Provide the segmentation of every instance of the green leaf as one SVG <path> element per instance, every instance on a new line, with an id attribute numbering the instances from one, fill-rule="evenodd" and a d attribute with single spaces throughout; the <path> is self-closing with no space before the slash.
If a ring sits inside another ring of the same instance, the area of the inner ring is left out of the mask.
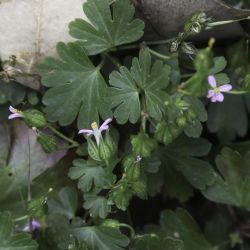
<path id="1" fill-rule="evenodd" d="M 108 0 L 87 0 L 83 7 L 84 12 L 90 22 L 81 19 L 77 19 L 69 24 L 69 31 L 70 35 L 76 38 L 81 40 L 84 47 L 90 55 L 94 55 L 113 48 L 120 45 L 134 42 L 141 38 L 143 34 L 144 24 L 141 20 L 138 19 L 132 20 L 135 12 L 134 6 L 127 0 L 121 0 L 117 1 L 112 4 L 112 11 L 111 11 Z"/>
<path id="2" fill-rule="evenodd" d="M 215 202 L 222 203 L 244 208 L 250 211 L 250 196 L 248 191 L 250 187 L 250 179 L 249 172 L 250 166 L 249 162 L 250 156 L 250 151 L 243 156 L 242 157 L 239 153 L 228 148 L 224 148 L 221 153 L 221 154 L 217 156 L 216 161 L 217 168 L 220 174 L 216 176 L 216 180 L 213 185 L 202 191 L 203 194 L 206 198 Z"/>
<path id="3" fill-rule="evenodd" d="M 152 233 L 153 234 L 145 234 L 141 236 L 137 236 L 135 240 L 135 244 L 133 249 L 132 247 L 132 250 L 153 250 L 151 249 L 158 250 L 184 250 L 183 241 L 168 237 L 164 238 Z"/>
<path id="4" fill-rule="evenodd" d="M 129 206 L 129 202 L 133 195 L 133 193 L 129 185 L 126 181 L 120 180 L 116 186 L 112 188 L 112 189 L 109 196 L 109 201 L 111 204 L 115 204 L 117 208 L 122 209 L 120 210 L 126 211 L 127 207 Z"/>
<path id="5" fill-rule="evenodd" d="M 118 123 L 123 124 L 130 120 L 131 123 L 135 123 L 139 120 L 141 110 L 148 113 L 151 117 L 157 120 L 160 120 L 165 110 L 165 103 L 168 99 L 168 96 L 165 90 L 169 82 L 170 67 L 168 65 L 164 65 L 162 61 L 153 62 L 148 48 L 140 50 L 139 58 L 134 58 L 132 64 L 130 71 L 125 67 L 120 67 L 120 72 L 116 71 L 111 73 L 109 82 L 112 87 L 108 88 L 107 97 L 107 101 L 111 104 L 111 108 L 115 108 L 114 115 L 118 122 Z M 141 93 L 142 97 L 140 100 L 140 94 Z"/>
<path id="6" fill-rule="evenodd" d="M 145 159 L 144 160 L 141 165 L 142 165 L 142 167 L 147 171 L 145 172 L 152 173 L 157 173 L 159 170 L 159 168 L 161 164 L 161 162 L 157 155 L 157 154 L 156 150 L 155 153 L 152 154 L 149 158 Z"/>
<path id="7" fill-rule="evenodd" d="M 168 146 L 161 149 L 161 159 L 162 163 L 166 163 L 165 167 L 171 166 L 181 173 L 186 179 L 186 180 L 196 188 L 201 190 L 208 186 L 213 184 L 215 180 L 215 174 L 211 165 L 207 162 L 200 159 L 194 158 L 194 156 L 198 157 L 207 155 L 210 149 L 211 145 L 205 140 L 201 138 L 195 139 L 187 138 L 183 137 L 178 139 L 173 143 Z"/>
<path id="8" fill-rule="evenodd" d="M 155 136 L 154 134 L 156 140 L 165 144 L 166 145 L 168 145 L 176 139 L 182 132 L 182 128 L 177 125 L 176 123 L 172 122 L 161 121 L 161 122 L 157 124 L 155 132 Z"/>
<path id="9" fill-rule="evenodd" d="M 76 228 L 71 230 L 73 234 L 80 242 L 84 241 L 91 250 L 121 250 L 129 244 L 129 240 L 126 235 L 121 234 L 120 230 L 116 228 L 103 226 L 88 226 L 86 227 Z"/>
<path id="10" fill-rule="evenodd" d="M 172 198 L 176 198 L 178 201 L 182 202 L 186 202 L 188 199 L 194 195 L 194 193 L 193 189 L 191 185 L 183 175 L 182 173 L 177 170 L 176 169 L 172 164 L 167 164 L 162 166 L 162 170 L 160 174 L 160 176 L 163 180 L 164 186 L 164 192 L 166 193 L 168 197 Z"/>
<path id="11" fill-rule="evenodd" d="M 219 57 L 214 57 L 213 61 L 214 65 L 213 66 L 209 71 L 209 75 L 214 75 L 222 71 L 226 68 L 227 64 L 227 62 L 225 58 L 226 57 L 221 56 Z"/>
<path id="12" fill-rule="evenodd" d="M 193 120 L 195 121 L 189 122 L 184 131 L 187 136 L 190 137 L 197 138 L 201 136 L 203 128 L 201 124 L 198 120 Z"/>
<path id="13" fill-rule="evenodd" d="M 219 250 L 226 250 L 228 249 L 226 244 L 222 244 L 227 241 L 233 224 L 233 222 L 231 219 L 229 214 L 225 213 L 225 210 L 216 210 L 218 211 L 214 211 L 213 215 L 208 217 L 210 218 L 205 222 L 205 235 L 209 242 L 215 245 L 222 246 L 217 249 Z"/>
<path id="14" fill-rule="evenodd" d="M 203 122 L 204 122 L 208 119 L 207 112 L 205 108 L 203 103 L 197 98 L 190 96 L 185 96 L 184 99 L 184 101 L 188 103 L 189 107 L 189 111 L 190 110 L 194 112 L 196 117 L 198 121 Z"/>
<path id="15" fill-rule="evenodd" d="M 78 128 L 86 128 L 94 121 L 99 122 L 99 113 L 103 119 L 111 115 L 103 100 L 103 94 L 107 88 L 105 82 L 99 71 L 99 69 L 94 66 L 82 48 L 76 44 L 72 43 L 67 44 L 61 43 L 57 43 L 57 52 L 60 58 L 61 59 L 48 58 L 39 66 L 42 77 L 42 84 L 50 88 L 45 94 L 43 98 L 43 102 L 46 106 L 45 110 L 48 120 L 52 122 L 58 121 L 63 126 L 70 125 L 78 116 Z"/>
<path id="16" fill-rule="evenodd" d="M 11 217 L 10 213 L 6 212 L 2 212 L 1 214 L 0 212 L 0 249 L 3 250 L 36 250 L 38 246 L 36 242 L 32 240 L 31 235 L 27 233 L 25 233 L 13 234 L 12 230 L 13 226 Z"/>
<path id="17" fill-rule="evenodd" d="M 69 219 L 72 219 L 75 215 L 77 207 L 77 193 L 75 189 L 68 187 L 64 187 L 66 188 L 61 189 L 57 196 L 52 199 L 48 200 L 48 212 L 50 215 L 57 214 L 63 215 Z"/>
<path id="18" fill-rule="evenodd" d="M 97 187 L 103 187 L 106 183 L 106 175 L 105 171 L 103 167 L 99 166 L 94 163 L 88 162 L 82 159 L 77 159 L 73 161 L 73 166 L 70 170 L 69 173 L 69 177 L 74 180 L 79 179 L 78 183 L 78 187 L 84 191 L 84 192 L 88 192 L 92 189 L 93 185 Z"/>
<path id="19" fill-rule="evenodd" d="M 203 139 L 202 138 L 196 139 L 184 137 L 180 137 L 173 143 L 166 147 L 162 147 L 157 153 L 161 163 L 158 173 L 152 174 L 147 174 L 147 187 L 149 195 L 154 196 L 158 193 L 164 191 L 164 195 L 169 197 L 178 199 L 181 203 L 187 201 L 194 193 L 193 186 L 199 189 L 204 189 L 206 185 L 211 185 L 215 179 L 215 174 L 211 165 L 204 161 L 194 157 L 201 157 L 207 155 L 211 147 L 210 143 Z"/>
<path id="20" fill-rule="evenodd" d="M 246 135 L 248 128 L 248 121 L 247 112 L 244 100 L 241 96 L 231 95 L 226 95 L 223 103 L 217 104 L 210 104 L 208 108 L 208 116 L 207 127 L 211 133 L 216 133 L 221 141 L 225 142 L 229 142 L 233 140 L 238 136 L 242 137 Z"/>
<path id="21" fill-rule="evenodd" d="M 130 184 L 132 190 L 134 195 L 135 195 L 142 199 L 147 199 L 147 185 L 144 179 L 142 178 L 138 179 L 140 180 L 134 181 L 131 183 Z"/>
<path id="22" fill-rule="evenodd" d="M 0 104 L 3 104 L 9 102 L 13 105 L 16 105 L 21 103 L 24 99 L 26 95 L 27 88 L 19 84 L 15 81 L 5 82 L 4 81 L 0 79 Z"/>
<path id="23" fill-rule="evenodd" d="M 111 207 L 108 203 L 108 200 L 104 197 L 92 193 L 88 193 L 84 195 L 84 199 L 85 201 L 83 207 L 86 209 L 90 210 L 90 216 L 95 217 L 99 217 L 103 219 L 105 219 L 107 216 L 111 211 Z"/>
<path id="24" fill-rule="evenodd" d="M 183 209 L 178 209 L 177 208 L 176 213 L 170 210 L 167 210 L 161 213 L 160 220 L 161 229 L 162 229 L 164 234 L 165 233 L 171 237 L 175 237 L 180 240 L 184 241 L 184 249 L 187 250 L 212 250 L 214 249 L 208 242 L 203 235 L 195 222 L 191 216 Z"/>
<path id="25" fill-rule="evenodd" d="M 68 249 L 69 245 L 73 244 L 75 240 L 74 239 L 71 235 L 70 229 L 71 226 L 68 218 L 61 214 L 57 214 L 55 213 L 47 216 L 47 222 L 48 228 L 46 228 L 45 235 L 45 239 L 54 247 L 55 244 L 58 248 L 56 249 Z M 52 247 L 48 248 L 51 249 Z"/>
<path id="26" fill-rule="evenodd" d="M 208 47 L 204 49 L 199 51 L 199 52 L 194 60 L 194 64 L 196 71 L 196 73 L 189 79 L 183 85 L 185 90 L 193 94 L 191 95 L 198 96 L 202 96 L 206 95 L 209 87 L 207 80 L 207 78 L 209 74 L 209 70 L 213 67 L 213 63 L 212 52 L 210 47 Z"/>
<path id="27" fill-rule="evenodd" d="M 152 151 L 156 148 L 157 144 L 155 140 L 149 137 L 147 133 L 142 132 L 135 136 L 132 136 L 131 141 L 131 143 L 133 147 L 133 151 L 135 155 L 138 155 L 145 158 L 150 157 Z"/>

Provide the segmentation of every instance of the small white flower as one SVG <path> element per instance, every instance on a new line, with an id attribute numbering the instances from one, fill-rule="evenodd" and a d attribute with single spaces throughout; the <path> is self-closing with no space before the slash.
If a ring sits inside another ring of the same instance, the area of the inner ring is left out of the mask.
<path id="1" fill-rule="evenodd" d="M 113 120 L 110 118 L 109 118 L 104 121 L 104 122 L 100 127 L 99 129 L 98 126 L 96 122 L 93 122 L 91 125 L 92 130 L 88 129 L 83 129 L 78 132 L 80 134 L 86 134 L 87 136 L 94 135 L 97 145 L 99 145 L 100 141 L 101 136 L 102 138 L 101 132 L 106 130 L 110 127 L 109 126 L 108 124 Z"/>

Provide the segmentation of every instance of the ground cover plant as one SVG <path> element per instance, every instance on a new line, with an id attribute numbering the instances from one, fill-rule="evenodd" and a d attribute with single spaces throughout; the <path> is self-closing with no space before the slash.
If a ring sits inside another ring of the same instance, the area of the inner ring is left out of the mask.
<path id="1" fill-rule="evenodd" d="M 26 72 L 18 56 L 10 55 L 9 59 L 1 61 L 0 84 L 0 249 L 16 250 L 74 250 L 118 250 L 123 249 L 188 250 L 211 250 L 250 249 L 250 147 L 249 134 L 250 88 L 248 17 L 218 22 L 202 11 L 197 11 L 187 18 L 175 36 L 164 40 L 148 40 L 144 21 L 134 15 L 138 1 L 120 0 L 87 0 L 83 5 L 83 10 L 88 20 L 76 18 L 69 23 L 69 32 L 73 42 L 58 41 L 56 46 L 57 56 L 47 57 L 38 64 L 34 73 Z M 226 40 L 211 37 L 201 40 L 191 39 L 218 26 L 226 28 L 228 23 L 242 23 L 245 30 L 242 36 Z M 249 8 L 249 2 L 229 1 L 239 7 Z M 31 77 L 39 86 L 32 85 Z"/>

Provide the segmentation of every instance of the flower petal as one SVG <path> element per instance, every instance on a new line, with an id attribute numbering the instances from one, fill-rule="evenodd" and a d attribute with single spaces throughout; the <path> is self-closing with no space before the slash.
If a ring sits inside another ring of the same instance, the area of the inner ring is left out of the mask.
<path id="1" fill-rule="evenodd" d="M 32 220 L 32 229 L 35 230 L 41 228 L 41 224 L 37 221 L 36 220 Z"/>
<path id="2" fill-rule="evenodd" d="M 99 131 L 101 132 L 108 129 L 109 128 L 108 124 L 113 120 L 111 118 L 107 118 L 109 119 L 106 119 L 102 125 L 100 126 Z"/>
<path id="3" fill-rule="evenodd" d="M 219 102 L 223 102 L 224 100 L 224 95 L 221 93 L 217 93 L 216 96 L 216 100 Z"/>
<path id="4" fill-rule="evenodd" d="M 12 113 L 16 113 L 16 109 L 12 106 L 9 106 L 9 111 Z"/>
<path id="5" fill-rule="evenodd" d="M 85 129 L 83 129 L 79 131 L 78 134 L 85 134 L 90 135 L 94 133 L 93 130 Z"/>
<path id="6" fill-rule="evenodd" d="M 24 117 L 20 114 L 16 113 L 13 114 L 9 115 L 8 118 L 9 120 L 12 119 Z"/>
<path id="7" fill-rule="evenodd" d="M 215 95 L 211 97 L 211 102 L 213 102 L 213 103 L 217 101 L 217 99 L 216 95 Z"/>
<path id="8" fill-rule="evenodd" d="M 215 94 L 214 90 L 209 90 L 207 96 L 207 98 L 210 98 L 214 96 Z"/>
<path id="9" fill-rule="evenodd" d="M 223 85 L 218 87 L 221 92 L 226 92 L 231 90 L 232 89 L 232 85 L 230 84 L 225 84 Z"/>
<path id="10" fill-rule="evenodd" d="M 209 75 L 211 76 L 208 76 L 208 82 L 211 87 L 214 88 L 216 87 L 216 80 L 214 76 L 213 75 Z"/>

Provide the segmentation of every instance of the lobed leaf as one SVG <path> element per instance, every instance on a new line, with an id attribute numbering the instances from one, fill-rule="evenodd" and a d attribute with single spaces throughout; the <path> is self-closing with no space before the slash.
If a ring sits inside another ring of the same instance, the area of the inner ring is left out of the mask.
<path id="1" fill-rule="evenodd" d="M 86 50 L 89 55 L 94 55 L 113 48 L 120 45 L 136 41 L 142 37 L 143 33 L 144 24 L 141 20 L 137 19 L 133 20 L 135 9 L 133 5 L 127 0 L 119 0 L 112 4 L 112 12 L 108 0 L 88 0 L 83 6 L 84 12 L 90 22 L 88 22 L 82 19 L 77 19 L 69 24 L 69 32 L 72 37 L 76 38 L 81 40 L 81 44 Z"/>
<path id="2" fill-rule="evenodd" d="M 101 226 L 90 226 L 72 229 L 72 232 L 75 237 L 81 242 L 86 242 L 87 245 L 90 249 L 95 250 L 121 250 L 129 244 L 129 240 L 126 236 L 121 233 L 119 229 L 112 227 L 108 227 L 100 225 Z"/>
<path id="3" fill-rule="evenodd" d="M 140 116 L 141 111 L 147 112 L 151 117 L 157 120 L 161 120 L 162 117 L 165 110 L 165 102 L 167 102 L 168 98 L 166 91 L 169 81 L 170 67 L 161 61 L 152 62 L 152 59 L 148 48 L 140 50 L 139 58 L 134 58 L 132 64 L 130 71 L 124 66 L 120 68 L 120 72 L 116 71 L 111 73 L 109 82 L 112 87 L 108 87 L 107 97 L 107 101 L 111 103 L 111 108 L 115 108 L 114 112 L 114 116 L 121 125 L 129 121 L 132 123 L 136 123 Z"/>
<path id="4" fill-rule="evenodd" d="M 108 107 L 104 102 L 103 97 L 106 87 L 105 81 L 99 71 L 99 69 L 94 66 L 86 54 L 83 48 L 74 43 L 65 44 L 61 42 L 57 44 L 57 52 L 60 58 L 61 59 L 48 58 L 39 66 L 42 77 L 42 84 L 50 88 L 45 94 L 43 98 L 43 102 L 46 106 L 45 110 L 48 120 L 52 122 L 58 121 L 63 126 L 71 124 L 78 117 L 78 128 L 86 128 L 94 121 L 99 121 L 99 114 L 104 119 L 111 116 Z"/>
<path id="5" fill-rule="evenodd" d="M 206 198 L 215 202 L 226 204 L 244 208 L 250 212 L 250 196 L 248 191 L 250 187 L 250 180 L 249 171 L 250 167 L 249 163 L 250 153 L 246 153 L 244 156 L 240 155 L 237 151 L 234 151 L 229 148 L 224 148 L 221 153 L 216 159 L 216 163 L 219 173 L 216 177 L 214 184 L 201 191 Z"/>

